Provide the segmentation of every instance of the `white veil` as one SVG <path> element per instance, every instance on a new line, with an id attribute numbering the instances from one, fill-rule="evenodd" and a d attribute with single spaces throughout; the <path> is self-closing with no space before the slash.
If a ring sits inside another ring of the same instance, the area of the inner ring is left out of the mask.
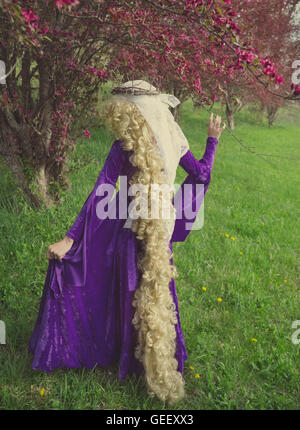
<path id="1" fill-rule="evenodd" d="M 157 89 L 148 82 L 141 80 L 133 80 L 123 84 L 120 88 L 130 88 L 132 87 L 152 93 L 151 95 L 142 93 L 137 95 L 128 93 L 119 93 L 111 97 L 114 99 L 121 98 L 135 103 L 153 132 L 161 153 L 164 163 L 168 184 L 173 186 L 176 176 L 176 172 L 180 159 L 189 149 L 189 144 L 184 134 L 174 118 L 168 107 L 169 106 L 173 107 L 177 106 L 180 102 L 174 95 L 169 94 L 159 93 Z"/>
<path id="2" fill-rule="evenodd" d="M 174 118 L 168 107 L 169 106 L 173 107 L 177 106 L 180 102 L 174 95 L 170 94 L 160 93 L 156 88 L 146 81 L 140 80 L 133 80 L 125 83 L 116 89 L 111 99 L 115 101 L 119 99 L 134 102 L 150 127 L 154 135 L 162 156 L 166 177 L 167 183 L 174 192 L 174 183 L 176 175 L 176 171 L 181 157 L 189 150 L 189 144 L 184 134 Z M 176 217 L 174 208 L 174 212 L 171 217 L 165 220 L 166 224 L 168 240 L 170 240 L 173 232 Z M 132 220 L 129 215 L 124 227 L 131 228 L 132 224 Z"/>

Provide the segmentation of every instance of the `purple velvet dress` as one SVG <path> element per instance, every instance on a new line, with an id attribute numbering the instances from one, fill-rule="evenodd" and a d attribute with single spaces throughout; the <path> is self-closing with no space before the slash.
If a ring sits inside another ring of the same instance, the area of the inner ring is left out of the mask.
<path id="1" fill-rule="evenodd" d="M 48 372 L 56 368 L 77 368 L 81 367 L 92 368 L 96 365 L 105 366 L 118 363 L 120 379 L 124 379 L 127 374 L 134 373 L 139 374 L 143 371 L 141 363 L 135 358 L 136 332 L 132 324 L 134 309 L 132 305 L 133 295 L 139 280 L 139 272 L 136 265 L 137 254 L 140 244 L 131 228 L 122 228 L 127 219 L 119 217 L 119 207 L 120 191 L 115 195 L 117 219 L 100 219 L 96 214 L 96 205 L 102 198 L 96 190 L 103 184 L 115 185 L 120 175 L 127 176 L 128 182 L 135 169 L 129 161 L 130 152 L 124 151 L 117 139 L 112 146 L 92 192 L 87 199 L 74 223 L 66 234 L 74 240 L 72 247 L 61 260 L 49 260 L 48 268 L 36 324 L 29 343 L 29 351 L 33 353 L 32 369 Z M 188 174 L 181 187 L 185 184 L 191 184 L 189 202 L 195 200 L 196 184 L 204 183 L 204 196 L 210 183 L 216 148 L 218 140 L 214 138 L 208 138 L 204 155 L 200 161 L 195 158 L 190 150 L 180 159 L 180 164 Z M 178 321 L 176 325 L 176 356 L 178 363 L 178 369 L 182 374 L 187 354 L 180 319 L 174 278 L 170 283 L 170 289 L 177 311 Z M 185 226 L 186 220 L 184 216 L 180 219 L 176 219 L 173 235 L 169 245 L 172 252 L 172 242 L 184 241 L 190 232 Z"/>

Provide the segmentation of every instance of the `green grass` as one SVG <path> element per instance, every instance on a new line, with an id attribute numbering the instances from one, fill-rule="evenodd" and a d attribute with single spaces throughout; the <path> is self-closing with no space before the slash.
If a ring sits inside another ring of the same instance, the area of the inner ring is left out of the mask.
<path id="1" fill-rule="evenodd" d="M 184 243 L 174 243 L 174 262 L 181 276 L 176 281 L 182 325 L 189 358 L 185 365 L 186 398 L 175 406 L 179 409 L 299 409 L 300 399 L 299 371 L 300 367 L 300 346 L 291 342 L 293 320 L 300 320 L 299 260 L 300 121 L 289 116 L 289 110 L 283 109 L 274 127 L 269 130 L 265 120 L 257 124 L 248 109 L 243 109 L 237 118 L 236 135 L 258 152 L 279 155 L 283 158 L 267 157 L 270 162 L 243 149 L 228 133 L 224 132 L 217 149 L 211 184 L 206 195 L 204 227 L 198 231 L 192 231 Z M 32 370 L 27 347 L 36 317 L 48 263 L 44 255 L 48 245 L 60 239 L 71 225 L 94 184 L 111 144 L 111 137 L 103 130 L 92 130 L 92 140 L 83 140 L 71 157 L 69 174 L 73 189 L 65 193 L 60 206 L 56 209 L 33 211 L 26 204 L 5 167 L 1 166 L 0 219 L 1 236 L 0 251 L 1 264 L 0 317 L 7 325 L 7 345 L 0 345 L 0 409 L 164 409 L 170 406 L 148 397 L 142 378 L 131 377 L 120 383 L 117 367 L 69 370 L 57 370 L 49 374 Z M 191 150 L 198 159 L 202 156 L 205 146 L 208 112 L 193 109 L 189 101 L 183 107 L 182 127 L 190 143 Z M 186 173 L 179 167 L 176 182 L 183 182 Z M 42 397 L 39 392 L 44 386 L 46 393 Z M 221 110 L 217 105 L 213 111 L 217 112 Z"/>

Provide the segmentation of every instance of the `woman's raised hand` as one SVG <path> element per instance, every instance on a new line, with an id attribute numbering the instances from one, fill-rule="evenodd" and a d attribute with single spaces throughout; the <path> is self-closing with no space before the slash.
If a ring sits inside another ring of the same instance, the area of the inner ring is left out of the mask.
<path id="1" fill-rule="evenodd" d="M 62 240 L 49 246 L 47 252 L 47 258 L 50 259 L 62 259 L 72 246 L 74 241 L 66 235 Z"/>
<path id="2" fill-rule="evenodd" d="M 223 127 L 220 127 L 221 121 L 221 117 L 217 115 L 215 119 L 214 120 L 214 115 L 212 112 L 209 119 L 208 132 L 208 137 L 219 138 L 226 126 L 225 122 L 223 123 Z"/>

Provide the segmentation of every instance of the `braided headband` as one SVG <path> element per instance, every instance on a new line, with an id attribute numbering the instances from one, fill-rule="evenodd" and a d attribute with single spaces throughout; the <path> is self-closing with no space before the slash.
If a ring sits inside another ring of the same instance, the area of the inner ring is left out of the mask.
<path id="1" fill-rule="evenodd" d="M 160 101 L 163 103 L 167 104 L 173 108 L 180 104 L 180 100 L 173 95 L 174 94 L 170 94 L 160 93 L 158 90 L 154 89 L 147 89 L 132 85 L 132 86 L 123 87 L 125 86 L 114 87 L 111 91 L 111 94 L 115 95 L 120 94 L 120 95 L 125 94 L 136 96 L 139 95 L 154 95 L 159 96 Z"/>
<path id="2" fill-rule="evenodd" d="M 111 91 L 112 94 L 124 93 L 128 94 L 137 95 L 158 95 L 161 93 L 157 90 L 146 90 L 146 89 L 134 86 L 129 87 L 125 87 L 119 86 L 121 87 L 114 87 Z"/>

